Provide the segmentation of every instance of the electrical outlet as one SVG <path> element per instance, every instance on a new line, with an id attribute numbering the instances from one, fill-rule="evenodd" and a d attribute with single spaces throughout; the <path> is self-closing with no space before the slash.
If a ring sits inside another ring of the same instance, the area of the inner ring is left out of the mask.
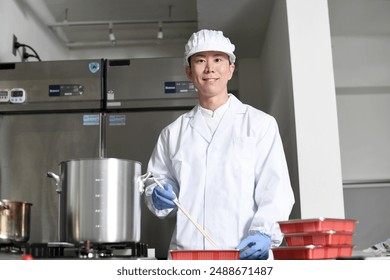
<path id="1" fill-rule="evenodd" d="M 13 33 L 12 51 L 13 55 L 16 56 L 17 46 L 16 48 L 17 38 Z"/>

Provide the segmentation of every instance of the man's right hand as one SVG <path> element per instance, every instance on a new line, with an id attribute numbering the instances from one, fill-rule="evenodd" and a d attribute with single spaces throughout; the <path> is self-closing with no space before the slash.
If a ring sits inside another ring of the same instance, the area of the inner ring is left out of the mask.
<path id="1" fill-rule="evenodd" d="M 176 208 L 177 207 L 173 200 L 177 199 L 177 195 L 173 192 L 172 187 L 170 184 L 165 184 L 163 185 L 164 189 L 159 186 L 156 186 L 153 191 L 152 196 L 153 204 L 155 208 L 159 210 Z"/>

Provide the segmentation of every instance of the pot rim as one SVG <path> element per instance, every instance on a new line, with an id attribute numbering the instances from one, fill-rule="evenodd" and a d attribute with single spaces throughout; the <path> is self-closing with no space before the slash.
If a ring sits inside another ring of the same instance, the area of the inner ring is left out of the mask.
<path id="1" fill-rule="evenodd" d="M 7 199 L 0 199 L 0 201 L 4 203 L 5 205 L 10 204 L 16 204 L 29 205 L 33 205 L 32 203 L 24 201 L 18 201 Z"/>
<path id="2" fill-rule="evenodd" d="M 140 165 L 142 165 L 140 161 L 127 159 L 114 158 L 110 157 L 106 158 L 100 157 L 102 158 L 80 158 L 70 159 L 63 161 L 59 162 L 62 164 L 63 163 L 74 162 L 78 162 L 99 161 L 120 161 L 132 163 L 136 163 Z"/>

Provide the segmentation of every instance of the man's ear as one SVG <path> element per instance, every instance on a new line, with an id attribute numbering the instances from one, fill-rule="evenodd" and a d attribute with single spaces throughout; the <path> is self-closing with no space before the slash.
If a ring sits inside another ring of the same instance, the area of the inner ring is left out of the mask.
<path id="1" fill-rule="evenodd" d="M 191 80 L 192 80 L 192 75 L 191 68 L 188 66 L 186 66 L 185 71 L 188 79 Z"/>
<path id="2" fill-rule="evenodd" d="M 234 73 L 235 69 L 235 64 L 231 64 L 229 65 L 230 71 L 230 78 L 227 80 L 231 80 L 232 77 Z"/>

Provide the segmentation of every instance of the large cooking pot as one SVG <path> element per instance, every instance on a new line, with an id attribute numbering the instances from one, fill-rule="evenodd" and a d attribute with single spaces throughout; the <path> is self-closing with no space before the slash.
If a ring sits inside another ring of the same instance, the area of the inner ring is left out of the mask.
<path id="1" fill-rule="evenodd" d="M 0 202 L 0 243 L 5 243 L 26 242 L 29 240 L 30 232 L 30 221 L 31 203 L 1 199 Z"/>
<path id="2" fill-rule="evenodd" d="M 139 182 L 141 175 L 141 162 L 111 158 L 99 158 L 97 159 L 83 159 L 63 161 L 59 164 L 60 176 L 48 171 L 48 176 L 56 180 L 59 197 L 59 241 L 68 242 L 78 244 L 88 241 L 96 243 L 129 242 L 139 242 L 140 238 L 141 209 L 140 201 Z"/>

